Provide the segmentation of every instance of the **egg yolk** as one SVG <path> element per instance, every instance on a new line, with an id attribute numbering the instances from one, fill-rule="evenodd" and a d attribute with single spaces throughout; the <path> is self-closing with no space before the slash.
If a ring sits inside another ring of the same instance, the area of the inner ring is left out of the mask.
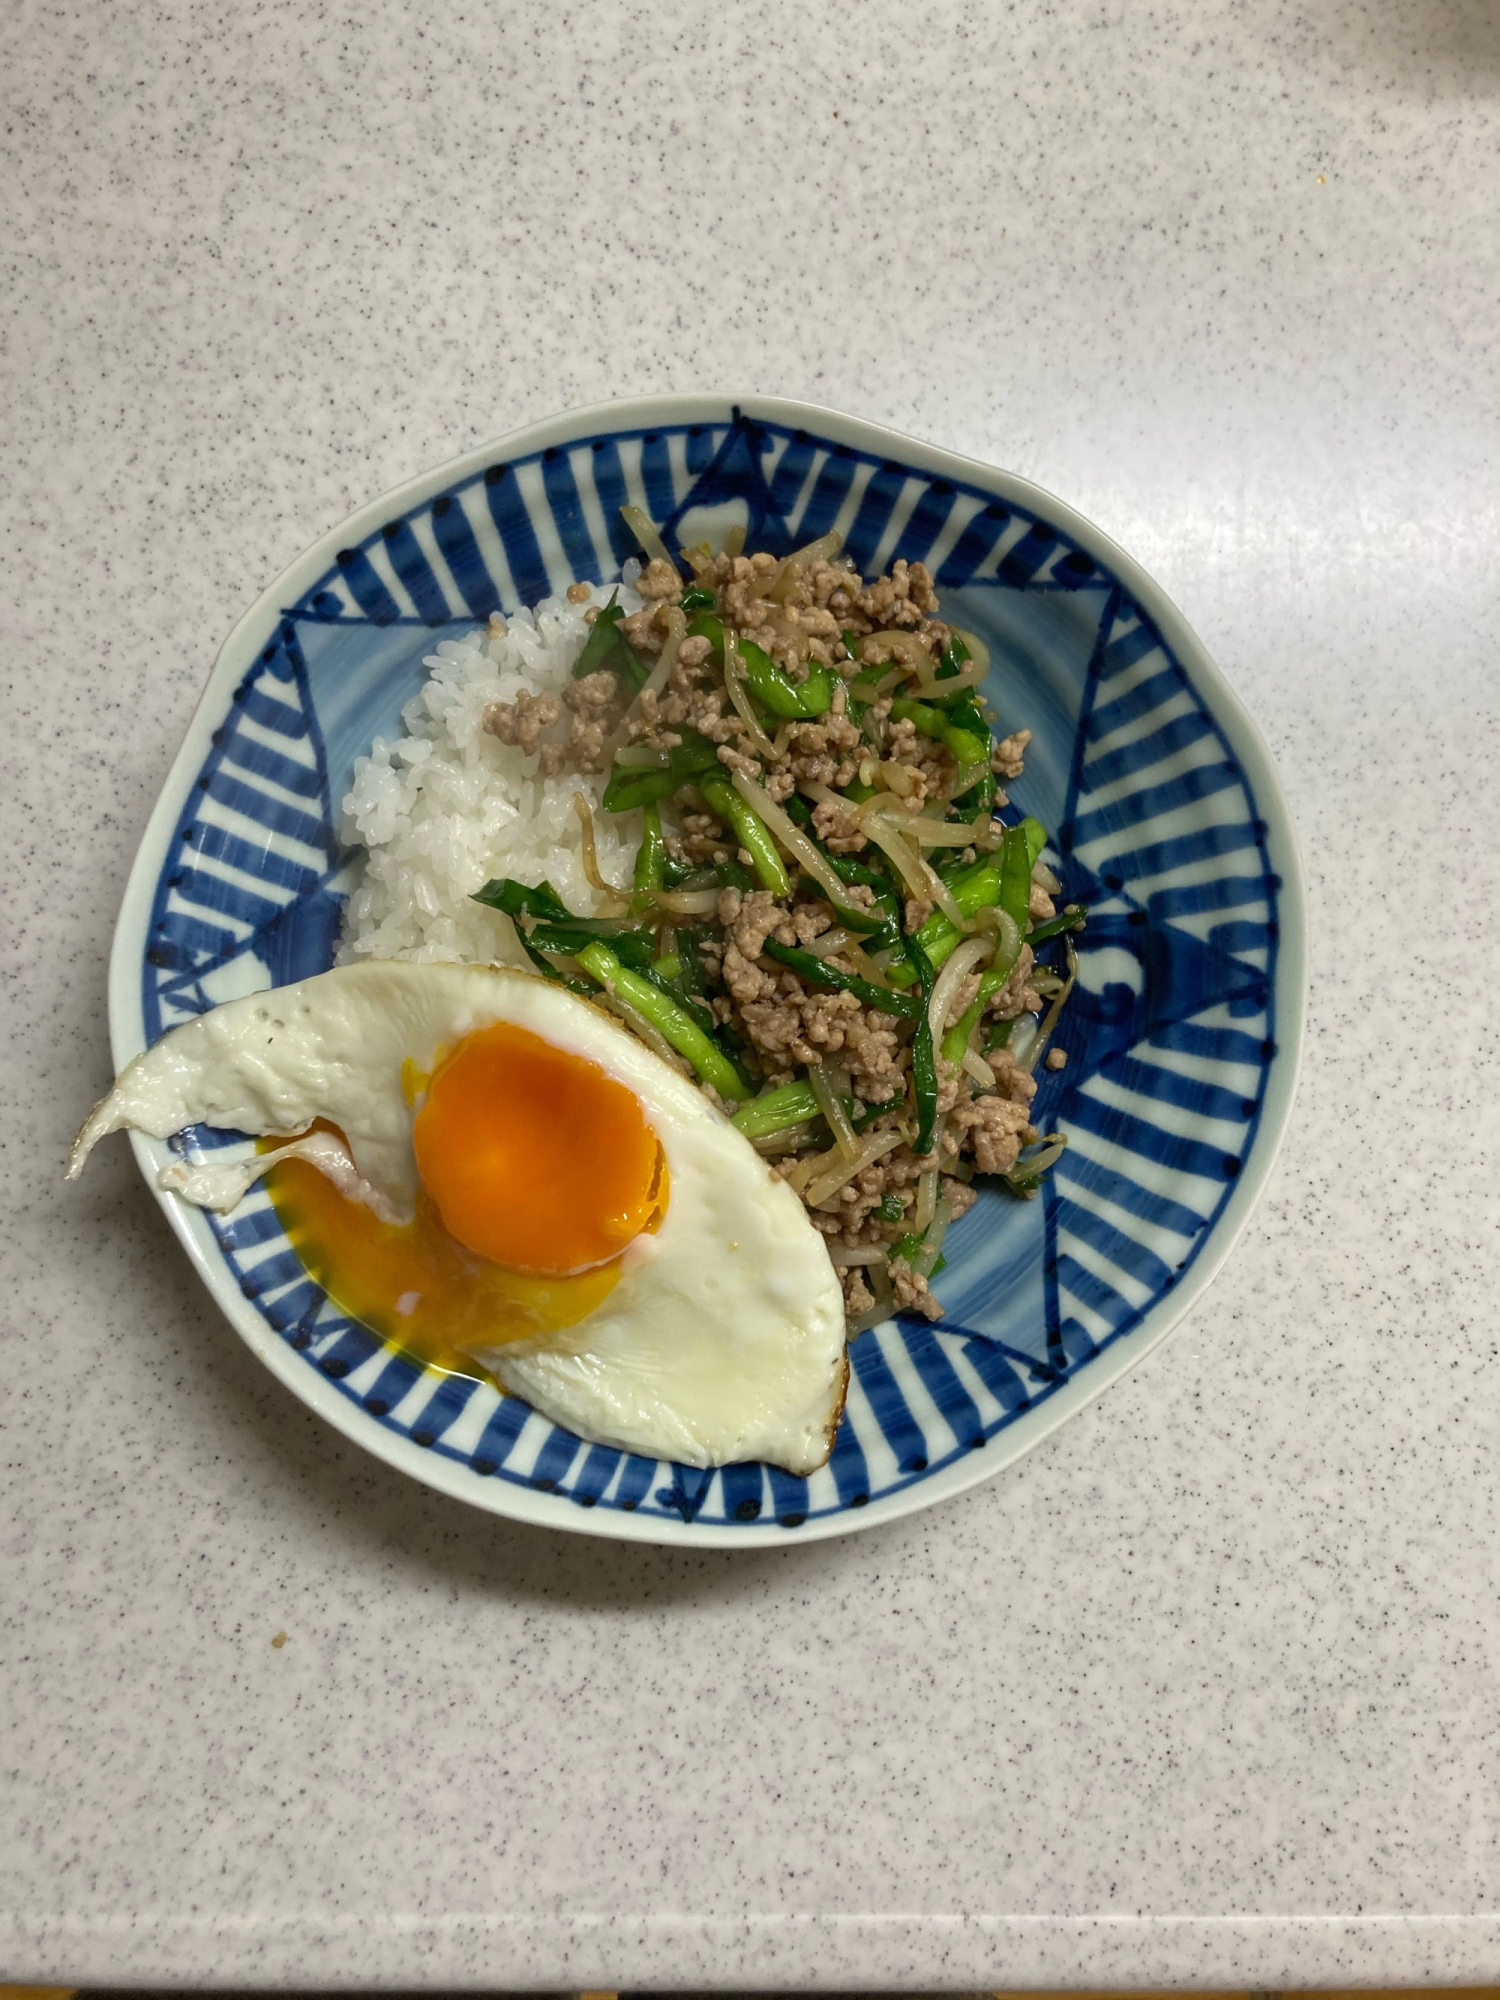
<path id="1" fill-rule="evenodd" d="M 419 1172 L 451 1235 L 470 1249 L 515 1271 L 556 1276 L 584 1271 L 616 1257 L 643 1229 L 660 1203 L 661 1149 L 635 1095 L 596 1064 L 503 1021 L 466 1037 L 436 1070 L 413 1132 Z"/>
<path id="2" fill-rule="evenodd" d="M 620 1253 L 638 1235 L 659 1225 L 668 1197 L 665 1159 L 635 1096 L 596 1064 L 555 1048 L 528 1031 L 501 1023 L 464 1038 L 435 1071 L 413 1128 L 421 1181 L 414 1220 L 402 1228 L 380 1221 L 366 1205 L 346 1198 L 309 1162 L 287 1159 L 269 1171 L 265 1183 L 286 1233 L 309 1273 L 340 1309 L 429 1364 L 470 1375 L 484 1375 L 468 1352 L 574 1325 L 603 1303 L 620 1278 Z M 418 1095 L 422 1078 L 403 1078 L 409 1098 Z"/>

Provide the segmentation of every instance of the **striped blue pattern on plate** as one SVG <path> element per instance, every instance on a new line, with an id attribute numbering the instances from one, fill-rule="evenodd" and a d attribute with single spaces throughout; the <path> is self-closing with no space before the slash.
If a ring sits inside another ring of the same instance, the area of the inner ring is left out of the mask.
<path id="1" fill-rule="evenodd" d="M 306 1275 L 262 1190 L 212 1227 L 228 1273 L 275 1333 L 376 1424 L 481 1479 L 555 1496 L 559 1509 L 595 1509 L 763 1533 L 861 1509 L 933 1480 L 1077 1382 L 1163 1302 L 1205 1249 L 1254 1147 L 1277 1050 L 1279 899 L 1262 812 L 1211 698 L 1108 558 L 1030 505 L 901 458 L 727 407 L 723 420 L 601 432 L 489 464 L 348 545 L 281 614 L 229 697 L 200 768 L 185 787 L 154 893 L 140 971 L 145 1041 L 220 1001 L 329 966 L 351 861 L 337 842 L 337 803 L 374 736 L 392 734 L 436 638 L 586 580 L 609 581 L 635 549 L 619 508 L 643 506 L 673 543 L 744 523 L 749 545 L 782 552 L 835 527 L 866 575 L 902 558 L 928 564 L 949 616 L 983 634 L 994 660 L 986 691 L 1007 726 L 1036 732 L 1012 803 L 1053 830 L 1048 859 L 1091 914 L 1080 944 L 1080 981 L 1058 1036 L 1068 1067 L 1043 1074 L 1033 1121 L 1071 1141 L 1041 1200 L 1023 1204 L 988 1190 L 948 1238 L 942 1322 L 891 1321 L 854 1343 L 848 1410 L 829 1466 L 806 1481 L 752 1463 L 704 1473 L 585 1444 L 489 1386 L 423 1369 L 338 1312 Z M 173 1142 L 196 1158 L 247 1141 L 199 1128 Z"/>

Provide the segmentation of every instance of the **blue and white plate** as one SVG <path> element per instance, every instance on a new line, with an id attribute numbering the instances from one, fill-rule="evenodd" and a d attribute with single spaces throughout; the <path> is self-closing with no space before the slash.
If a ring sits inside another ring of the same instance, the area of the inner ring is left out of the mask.
<path id="1" fill-rule="evenodd" d="M 934 572 L 945 613 L 985 637 L 995 662 L 985 690 L 1006 725 L 1036 732 L 1013 802 L 1048 826 L 1067 897 L 1088 903 L 1078 986 L 1059 1030 L 1067 1068 L 1043 1073 L 1033 1118 L 1071 1140 L 1041 1199 L 1023 1203 L 989 1191 L 948 1236 L 942 1322 L 891 1321 L 854 1342 L 848 1408 L 829 1467 L 805 1481 L 753 1463 L 705 1473 L 586 1444 L 495 1389 L 421 1368 L 338 1311 L 307 1276 L 260 1190 L 225 1220 L 161 1196 L 169 1219 L 228 1318 L 276 1375 L 338 1429 L 392 1464 L 475 1505 L 532 1522 L 647 1540 L 750 1547 L 865 1528 L 956 1493 L 1013 1461 L 1155 1346 L 1218 1270 L 1263 1184 L 1292 1100 L 1305 996 L 1303 893 L 1290 819 L 1262 741 L 1221 675 L 1163 592 L 1095 527 L 1026 481 L 835 413 L 787 402 L 702 396 L 620 402 L 555 418 L 427 474 L 368 506 L 290 566 L 228 638 L 145 836 L 122 911 L 111 968 L 111 1033 L 118 1066 L 190 1015 L 228 998 L 316 973 L 330 965 L 351 863 L 335 832 L 354 759 L 394 728 L 437 640 L 582 580 L 609 581 L 634 549 L 618 509 L 637 503 L 679 541 L 744 522 L 750 545 L 782 552 L 836 526 L 865 574 L 904 556 Z M 169 1148 L 137 1136 L 137 1152 L 152 1187 Z M 224 1140 L 202 1127 L 171 1144 L 199 1158 Z"/>

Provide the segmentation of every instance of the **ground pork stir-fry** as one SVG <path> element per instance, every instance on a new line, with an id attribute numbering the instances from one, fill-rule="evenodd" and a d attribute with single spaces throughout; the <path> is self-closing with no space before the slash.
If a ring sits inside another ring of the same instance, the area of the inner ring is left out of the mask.
<path id="1" fill-rule="evenodd" d="M 521 695 L 488 711 L 485 728 L 534 757 L 543 773 L 609 772 L 604 810 L 640 813 L 643 830 L 632 889 L 613 891 L 593 869 L 601 909 L 589 920 L 572 916 L 548 887 L 492 881 L 479 897 L 510 914 L 537 966 L 611 1006 L 662 1055 L 690 1071 L 802 1198 L 841 1275 L 852 1331 L 897 1310 L 940 1316 L 929 1281 L 941 1268 L 945 1230 L 975 1203 L 974 1175 L 1002 1176 L 1012 1194 L 1030 1195 L 1062 1146 L 1033 1127 L 1034 1070 L 1072 984 L 1071 930 L 1084 920 L 1041 858 L 1044 829 L 1011 813 L 1002 782 L 1021 777 L 1030 731 L 997 734 L 979 687 L 988 662 L 978 639 L 944 622 L 928 570 L 903 561 L 869 581 L 842 560 L 834 534 L 788 557 L 691 548 L 674 564 L 646 525 L 634 522 L 651 557 L 635 582 L 640 610 L 601 609 L 563 697 Z M 587 857 L 592 855 L 590 808 L 579 794 Z"/>

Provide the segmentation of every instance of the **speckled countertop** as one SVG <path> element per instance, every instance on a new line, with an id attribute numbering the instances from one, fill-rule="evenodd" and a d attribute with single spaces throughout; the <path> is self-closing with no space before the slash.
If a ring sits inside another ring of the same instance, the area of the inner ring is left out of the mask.
<path id="1" fill-rule="evenodd" d="M 1500 1132 L 1496 327 L 1500 18 L 1484 0 L 1014 4 L 494 7 L 56 3 L 6 12 L 7 624 L 7 1172 L 5 1879 L 0 1976 L 90 1982 L 654 1986 L 1290 1985 L 1500 1980 Z M 1265 1202 L 1208 1299 L 1150 1361 L 1003 1478 L 879 1534 L 768 1553 L 689 1555 L 521 1530 L 409 1484 L 325 1430 L 258 1368 L 194 1279 L 120 1144 L 67 1191 L 55 1179 L 66 1138 L 106 1079 L 105 956 L 130 857 L 212 657 L 236 613 L 317 533 L 400 477 L 539 414 L 618 393 L 704 386 L 783 393 L 841 406 L 1027 473 L 1091 514 L 1166 582 L 1257 717 L 1297 811 L 1312 898 L 1312 1024 L 1297 1117 Z"/>

